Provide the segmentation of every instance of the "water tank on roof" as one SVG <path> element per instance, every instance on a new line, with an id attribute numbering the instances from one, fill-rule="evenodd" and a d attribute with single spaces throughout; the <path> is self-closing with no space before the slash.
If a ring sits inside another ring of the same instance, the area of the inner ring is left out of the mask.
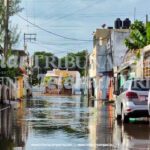
<path id="1" fill-rule="evenodd" d="M 126 18 L 123 22 L 123 29 L 129 29 L 130 25 L 131 25 L 131 21 L 128 19 L 130 18 Z"/>
<path id="2" fill-rule="evenodd" d="M 113 27 L 108 27 L 108 29 L 113 29 Z"/>
<path id="3" fill-rule="evenodd" d="M 122 20 L 119 18 L 118 17 L 115 21 L 115 29 L 119 29 L 122 28 Z"/>

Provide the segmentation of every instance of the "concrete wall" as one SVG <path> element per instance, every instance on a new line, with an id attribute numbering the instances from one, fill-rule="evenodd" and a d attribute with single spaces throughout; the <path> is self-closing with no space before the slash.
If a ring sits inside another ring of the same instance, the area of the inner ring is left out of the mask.
<path id="1" fill-rule="evenodd" d="M 114 63 L 114 67 L 116 66 L 120 66 L 121 63 L 123 63 L 123 60 L 126 52 L 128 48 L 126 47 L 124 42 L 125 38 L 129 37 L 130 32 L 129 31 L 128 29 L 122 29 L 120 30 L 113 30 L 112 33 L 111 38 L 113 54 Z"/>
<path id="2" fill-rule="evenodd" d="M 119 65 L 123 62 L 124 56 L 127 50 L 127 48 L 124 43 L 125 37 L 126 39 L 129 35 L 129 30 L 127 29 L 112 29 L 114 30 L 106 29 L 97 29 L 94 35 L 94 42 L 93 40 L 94 45 L 93 50 L 90 56 L 90 62 L 89 77 L 90 77 L 94 79 L 95 91 L 95 95 L 96 99 L 106 99 L 106 97 L 108 89 L 108 85 L 110 78 L 106 72 L 108 71 L 112 71 L 114 66 L 121 66 Z M 113 56 L 113 61 L 115 62 L 112 62 L 112 58 Z M 112 51 L 112 55 L 111 53 Z"/>
<path id="3" fill-rule="evenodd" d="M 96 68 L 97 54 L 97 47 L 95 47 L 89 57 L 89 64 L 90 62 L 89 67 L 89 77 L 93 78 L 94 76 L 95 78 L 97 73 L 96 72 Z"/>
<path id="4" fill-rule="evenodd" d="M 81 89 L 81 77 L 79 72 L 76 72 L 76 76 L 75 81 L 73 88 L 74 88 L 75 92 L 78 91 L 82 90 Z"/>

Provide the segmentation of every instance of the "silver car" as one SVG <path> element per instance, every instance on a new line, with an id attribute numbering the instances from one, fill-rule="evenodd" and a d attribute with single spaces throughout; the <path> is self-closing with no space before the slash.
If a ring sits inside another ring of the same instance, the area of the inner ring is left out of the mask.
<path id="1" fill-rule="evenodd" d="M 149 116 L 148 111 L 148 92 L 150 88 L 150 80 L 140 80 L 136 79 L 138 80 L 130 80 L 126 81 L 124 85 L 121 87 L 119 96 L 117 98 L 115 104 L 116 109 L 115 110 L 115 115 L 117 119 L 121 120 L 125 123 L 129 122 L 129 119 L 130 117 L 133 118 L 148 117 Z"/>

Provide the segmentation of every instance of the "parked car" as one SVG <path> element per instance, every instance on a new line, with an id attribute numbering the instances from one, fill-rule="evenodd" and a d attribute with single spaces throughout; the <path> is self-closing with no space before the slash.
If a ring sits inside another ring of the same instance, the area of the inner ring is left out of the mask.
<path id="1" fill-rule="evenodd" d="M 131 117 L 133 118 L 148 117 L 148 106 L 147 108 L 148 102 L 148 94 L 150 87 L 150 80 L 141 80 L 135 79 L 137 80 L 130 80 L 126 81 L 124 85 L 120 88 L 119 97 L 118 95 L 115 104 L 116 108 L 115 111 L 115 115 L 117 119 L 121 120 L 126 123 L 129 122 L 129 118 Z"/>

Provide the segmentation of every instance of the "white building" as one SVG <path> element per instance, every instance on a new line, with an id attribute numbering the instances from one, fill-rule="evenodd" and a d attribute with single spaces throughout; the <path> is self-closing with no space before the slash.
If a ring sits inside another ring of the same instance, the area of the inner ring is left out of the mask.
<path id="1" fill-rule="evenodd" d="M 129 35 L 129 29 L 97 29 L 94 35 L 93 42 L 93 48 L 92 52 L 89 57 L 89 61 L 90 65 L 89 70 L 89 77 L 93 79 L 94 83 L 94 95 L 96 98 L 97 99 L 103 99 L 103 100 L 107 99 L 107 95 L 108 89 L 110 82 L 111 76 L 112 78 L 113 68 L 115 66 L 119 66 L 123 61 L 124 56 L 127 50 L 127 49 L 124 43 L 125 37 L 126 39 Z"/>

